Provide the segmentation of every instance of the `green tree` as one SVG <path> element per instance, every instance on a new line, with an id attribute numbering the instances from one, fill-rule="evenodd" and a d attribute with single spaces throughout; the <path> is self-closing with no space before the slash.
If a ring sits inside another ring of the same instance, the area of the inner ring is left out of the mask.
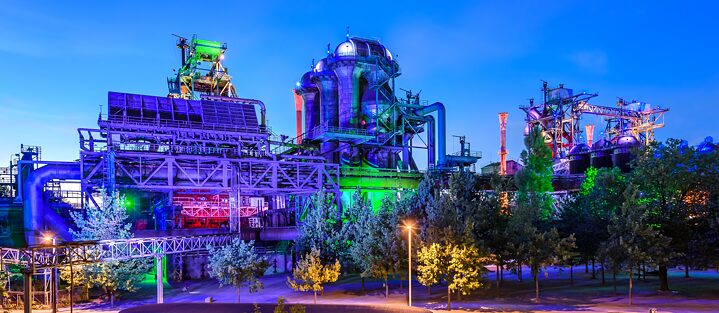
<path id="1" fill-rule="evenodd" d="M 327 261 L 340 259 L 343 250 L 346 246 L 346 242 L 342 242 L 342 223 L 338 209 L 335 203 L 335 195 L 324 191 L 320 191 L 313 195 L 311 201 L 312 207 L 308 209 L 305 217 L 299 227 L 299 236 L 297 240 L 298 246 L 298 252 L 302 255 L 308 253 L 314 248 L 321 252 L 323 261 Z"/>
<path id="2" fill-rule="evenodd" d="M 90 205 L 85 208 L 84 212 L 71 212 L 71 216 L 79 230 L 69 229 L 75 240 L 94 240 L 127 239 L 132 237 L 130 231 L 131 223 L 129 223 L 125 207 L 125 197 L 121 197 L 119 193 L 109 194 L 102 192 L 102 205 L 98 207 Z M 144 259 L 132 259 L 128 260 L 104 262 L 75 268 L 74 276 L 80 281 L 84 281 L 87 287 L 94 286 L 101 288 L 109 298 L 113 307 L 115 298 L 118 291 L 133 292 L 137 290 L 137 285 L 144 279 L 144 275 L 152 268 L 151 263 Z M 61 278 L 70 278 L 69 268 L 62 268 Z"/>
<path id="3" fill-rule="evenodd" d="M 648 223 L 646 217 L 647 215 L 646 206 L 638 202 L 638 192 L 631 185 L 625 193 L 626 199 L 620 210 L 614 213 L 608 229 L 610 234 L 609 244 L 617 245 L 614 249 L 619 249 L 623 250 L 624 256 L 629 274 L 629 304 L 632 305 L 632 295 L 634 270 L 644 263 L 657 258 L 662 258 L 662 252 L 670 245 L 670 238 L 664 237 Z"/>
<path id="4" fill-rule="evenodd" d="M 370 221 L 367 235 L 364 240 L 369 243 L 362 245 L 368 248 L 365 252 L 369 260 L 369 270 L 372 277 L 383 279 L 385 283 L 385 296 L 388 297 L 389 291 L 388 283 L 390 275 L 399 271 L 405 264 L 405 259 L 406 251 L 404 242 L 401 237 L 401 228 L 403 213 L 398 205 L 397 200 L 385 195 L 376 214 L 369 216 Z"/>
<path id="5" fill-rule="evenodd" d="M 364 293 L 365 287 L 365 279 L 371 275 L 371 259 L 368 253 L 375 239 L 371 234 L 372 230 L 371 226 L 374 218 L 371 205 L 367 200 L 363 198 L 359 189 L 352 194 L 352 202 L 343 213 L 342 237 L 342 241 L 348 243 L 347 251 L 349 256 L 350 262 L 341 262 L 343 269 L 347 270 L 346 266 L 351 265 L 353 270 L 359 271 L 362 281 L 362 290 Z"/>
<path id="6" fill-rule="evenodd" d="M 516 181 L 518 189 L 517 198 L 517 203 L 525 203 L 536 207 L 540 220 L 546 221 L 555 216 L 555 214 L 552 204 L 552 199 L 549 193 L 554 191 L 552 183 L 553 175 L 552 160 L 552 152 L 545 142 L 541 128 L 535 126 L 524 139 L 525 147 L 520 156 L 524 167 L 516 175 Z"/>
<path id="7" fill-rule="evenodd" d="M 254 248 L 254 241 L 246 242 L 236 237 L 230 245 L 218 248 L 208 247 L 210 256 L 208 266 L 210 270 L 210 276 L 217 279 L 221 286 L 226 285 L 231 285 L 237 287 L 238 303 L 240 302 L 241 290 L 244 285 L 248 285 L 250 293 L 255 292 L 264 287 L 260 280 L 269 266 L 267 260 L 257 255 Z"/>
<path id="8" fill-rule="evenodd" d="M 294 291 L 310 291 L 314 293 L 314 303 L 317 304 L 317 292 L 323 291 L 325 283 L 335 282 L 339 277 L 341 266 L 339 261 L 335 259 L 334 263 L 324 263 L 320 257 L 321 253 L 317 248 L 312 248 L 310 252 L 304 256 L 298 261 L 297 265 L 293 271 L 293 278 L 287 277 L 288 284 Z"/>
<path id="9" fill-rule="evenodd" d="M 607 229 L 612 215 L 622 204 L 624 200 L 623 192 L 626 188 L 626 180 L 618 168 L 604 168 L 598 169 L 590 168 L 586 174 L 586 178 L 580 187 L 580 191 L 572 201 L 561 207 L 559 226 L 560 232 L 564 237 L 574 233 L 576 239 L 577 251 L 584 260 L 593 264 L 599 253 L 600 243 L 608 239 L 609 235 Z M 596 273 L 592 265 L 592 279 Z"/>
<path id="10" fill-rule="evenodd" d="M 700 201 L 694 201 L 696 195 L 705 194 L 710 187 L 707 182 L 711 181 L 710 177 L 716 174 L 716 168 L 711 165 L 717 163 L 698 154 L 695 148 L 690 146 L 684 141 L 676 139 L 670 139 L 663 143 L 654 142 L 640 150 L 634 164 L 630 179 L 631 183 L 637 187 L 641 195 L 640 201 L 650 209 L 647 218 L 647 222 L 656 227 L 660 234 L 671 239 L 671 244 L 661 253 L 664 257 L 657 260 L 659 270 L 660 290 L 669 290 L 667 268 L 681 262 L 685 264 L 687 277 L 691 256 L 690 251 L 693 235 L 701 232 L 702 221 L 711 214 Z"/>

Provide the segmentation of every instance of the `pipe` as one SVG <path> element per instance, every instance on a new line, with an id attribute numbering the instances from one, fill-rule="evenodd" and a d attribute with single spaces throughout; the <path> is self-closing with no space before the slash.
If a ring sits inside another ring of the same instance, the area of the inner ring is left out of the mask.
<path id="1" fill-rule="evenodd" d="M 436 111 L 438 116 L 437 126 L 438 140 L 437 139 L 438 147 L 438 166 L 441 167 L 446 165 L 446 119 L 445 108 L 442 102 L 436 102 L 428 106 L 423 107 L 414 111 L 415 114 L 421 116 L 425 116 L 430 113 Z"/>
<path id="2" fill-rule="evenodd" d="M 80 167 L 78 163 L 59 163 L 46 165 L 30 172 L 23 184 L 23 218 L 26 243 L 29 245 L 40 243 L 37 240 L 36 231 L 41 231 L 47 226 L 52 230 L 55 235 L 66 241 L 73 240 L 69 231 L 70 227 L 68 223 L 56 213 L 48 208 L 43 201 L 43 191 L 44 185 L 52 179 L 73 180 L 81 180 Z"/>
<path id="3" fill-rule="evenodd" d="M 257 105 L 260 106 L 261 119 L 260 126 L 263 131 L 266 127 L 266 108 L 265 104 L 261 101 L 259 100 L 255 100 Z"/>
<path id="4" fill-rule="evenodd" d="M 435 165 L 436 160 L 435 157 L 435 147 L 436 143 L 435 134 L 435 118 L 431 115 L 424 116 L 424 120 L 428 125 L 427 130 L 427 134 L 428 158 L 428 164 Z"/>

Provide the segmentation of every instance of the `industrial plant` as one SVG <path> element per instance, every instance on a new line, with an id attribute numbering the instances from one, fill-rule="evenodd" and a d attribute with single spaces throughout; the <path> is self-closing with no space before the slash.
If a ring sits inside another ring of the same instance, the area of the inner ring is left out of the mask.
<path id="1" fill-rule="evenodd" d="M 475 167 L 482 156 L 462 137 L 447 133 L 446 110 L 453 108 L 436 99 L 429 102 L 410 90 L 399 92 L 394 84 L 403 71 L 389 48 L 377 40 L 347 36 L 344 41 L 321 56 L 306 73 L 298 73 L 299 79 L 293 91 L 297 133 L 287 136 L 272 131 L 264 101 L 239 96 L 223 63 L 227 45 L 221 42 L 182 37 L 178 38 L 179 65 L 167 79 L 168 94 L 144 95 L 108 91 L 107 104 L 94 126 L 78 128 L 78 158 L 72 161 L 44 160 L 41 147 L 23 145 L 7 167 L 0 169 L 0 182 L 9 192 L 0 205 L 0 239 L 2 262 L 26 268 L 24 279 L 26 291 L 38 280 L 45 284 L 46 296 L 53 293 L 57 279 L 48 269 L 80 262 L 150 258 L 158 259 L 157 302 L 163 302 L 163 279 L 195 279 L 204 276 L 193 264 L 204 264 L 208 246 L 222 246 L 236 237 L 257 242 L 258 250 L 277 258 L 281 271 L 291 268 L 294 254 L 277 248 L 279 242 L 295 240 L 302 218 L 312 206 L 311 196 L 321 190 L 333 194 L 336 207 L 343 208 L 351 199 L 350 194 L 359 188 L 374 205 L 387 193 L 416 188 L 426 173 L 444 175 L 465 170 L 511 177 L 522 165 L 507 158 L 506 135 L 508 112 L 499 112 L 500 135 L 499 161 L 480 170 Z M 642 102 L 620 100 L 613 106 L 594 105 L 595 94 L 577 93 L 561 84 L 554 89 L 544 82 L 541 99 L 521 107 L 526 123 L 526 131 L 539 126 L 553 152 L 555 176 L 562 191 L 575 191 L 588 167 L 617 167 L 627 173 L 634 148 L 652 142 L 655 130 L 664 126 L 664 115 L 668 109 Z M 69 230 L 74 227 L 70 214 L 89 206 L 101 206 L 101 193 L 116 192 L 123 194 L 133 225 L 134 238 L 91 242 L 75 242 Z M 582 123 L 582 116 L 597 115 L 602 124 Z M 457 139 L 461 150 L 447 152 L 447 141 Z M 426 155 L 426 168 L 414 160 L 420 154 Z M 711 150 L 716 146 L 709 140 L 704 146 Z M 50 233 L 54 243 L 46 242 Z"/>

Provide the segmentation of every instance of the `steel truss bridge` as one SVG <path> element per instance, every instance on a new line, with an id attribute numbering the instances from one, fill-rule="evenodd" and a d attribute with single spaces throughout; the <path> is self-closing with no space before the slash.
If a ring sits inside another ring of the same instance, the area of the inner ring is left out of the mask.
<path id="1" fill-rule="evenodd" d="M 179 255 L 191 253 L 207 253 L 209 247 L 219 247 L 227 245 L 236 238 L 240 238 L 239 232 L 229 234 L 220 234 L 192 236 L 155 237 L 73 242 L 54 245 L 41 245 L 18 249 L 10 248 L 0 248 L 0 264 L 7 265 L 18 265 L 24 268 L 24 295 L 30 295 L 33 274 L 49 269 L 53 270 L 51 277 L 51 294 L 57 295 L 57 278 L 56 269 L 109 261 L 121 261 L 130 259 L 153 258 L 157 261 L 157 303 L 164 303 L 162 256 Z M 274 250 L 256 246 L 255 251 L 259 254 L 274 254 Z M 25 308 L 30 308 L 32 297 L 25 296 Z"/>

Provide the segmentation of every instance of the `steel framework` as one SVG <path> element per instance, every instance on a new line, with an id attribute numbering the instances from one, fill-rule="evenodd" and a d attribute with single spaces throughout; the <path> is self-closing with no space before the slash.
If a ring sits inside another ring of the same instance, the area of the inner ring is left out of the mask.
<path id="1" fill-rule="evenodd" d="M 208 235 L 192 236 L 155 237 L 75 242 L 34 246 L 19 249 L 9 248 L 0 248 L 0 266 L 12 264 L 24 267 L 23 271 L 25 288 L 24 294 L 29 295 L 32 289 L 32 276 L 36 274 L 46 277 L 49 269 L 96 263 L 106 261 L 118 261 L 141 258 L 155 258 L 157 262 L 157 303 L 163 303 L 163 274 L 161 258 L 168 255 L 179 255 L 187 253 L 204 253 L 211 247 L 225 246 L 240 235 L 236 233 Z M 57 298 L 57 275 L 54 269 L 51 278 L 52 297 Z M 256 247 L 255 252 L 259 254 L 273 254 L 274 250 L 263 247 Z M 30 297 L 25 297 L 24 304 L 27 312 L 31 311 Z"/>
<path id="2" fill-rule="evenodd" d="M 664 126 L 664 115 L 669 109 L 658 107 L 651 107 L 647 104 L 638 102 L 626 103 L 620 98 L 616 107 L 609 107 L 590 104 L 590 100 L 598 96 L 598 94 L 582 93 L 574 94 L 572 89 L 565 88 L 561 83 L 558 88 L 549 88 L 548 83 L 544 81 L 542 90 L 543 94 L 543 102 L 537 105 L 531 98 L 528 106 L 519 107 L 526 113 L 527 132 L 532 127 L 538 126 L 543 130 L 546 142 L 551 145 L 555 158 L 565 157 L 569 149 L 579 142 L 582 131 L 579 124 L 581 115 L 590 114 L 604 117 L 606 124 L 604 135 L 607 139 L 612 140 L 624 135 L 630 135 L 647 145 L 654 137 L 654 130 Z"/>

